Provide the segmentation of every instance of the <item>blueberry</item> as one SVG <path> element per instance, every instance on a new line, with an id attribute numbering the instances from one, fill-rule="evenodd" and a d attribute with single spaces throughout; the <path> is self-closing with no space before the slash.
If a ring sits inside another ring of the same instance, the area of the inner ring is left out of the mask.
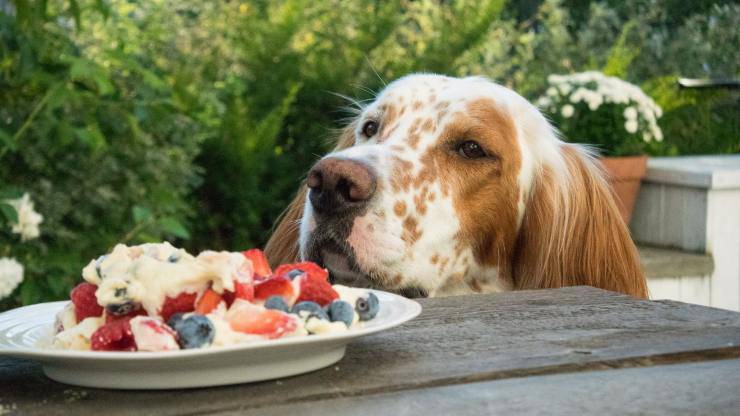
<path id="1" fill-rule="evenodd" d="M 105 308 L 108 313 L 115 315 L 126 315 L 140 308 L 140 305 L 131 301 L 124 301 L 124 302 L 112 304 L 108 304 Z"/>
<path id="2" fill-rule="evenodd" d="M 306 273 L 303 270 L 299 269 L 292 269 L 286 274 L 288 278 L 289 278 L 292 280 Z"/>
<path id="3" fill-rule="evenodd" d="M 352 324 L 354 319 L 354 310 L 352 306 L 347 302 L 342 300 L 335 300 L 329 305 L 328 309 L 328 313 L 329 317 L 332 322 L 339 321 L 344 322 L 349 328 Z"/>
<path id="4" fill-rule="evenodd" d="M 177 325 L 179 322 L 183 320 L 183 313 L 175 313 L 173 314 L 172 314 L 167 322 L 167 325 L 174 329 Z"/>
<path id="5" fill-rule="evenodd" d="M 310 301 L 304 301 L 296 304 L 292 307 L 291 313 L 296 314 L 300 316 L 299 312 L 305 311 L 309 313 L 307 317 L 314 316 L 324 320 L 330 320 L 327 314 L 318 303 Z"/>
<path id="6" fill-rule="evenodd" d="M 180 257 L 179 253 L 172 253 L 167 259 L 167 261 L 171 263 L 175 263 L 179 261 Z"/>
<path id="7" fill-rule="evenodd" d="M 215 329 L 212 323 L 206 316 L 198 314 L 193 314 L 184 319 L 175 320 L 173 329 L 178 333 L 178 341 L 182 349 L 188 349 L 205 347 L 211 344 L 215 335 Z"/>
<path id="8" fill-rule="evenodd" d="M 356 302 L 355 309 L 358 314 L 361 321 L 364 321 L 372 319 L 377 315 L 379 308 L 379 301 L 376 295 L 370 292 L 367 297 L 359 297 Z"/>
<path id="9" fill-rule="evenodd" d="M 264 307 L 267 309 L 271 309 L 278 310 L 284 312 L 289 312 L 289 307 L 285 301 L 282 296 L 271 296 L 264 302 Z"/>

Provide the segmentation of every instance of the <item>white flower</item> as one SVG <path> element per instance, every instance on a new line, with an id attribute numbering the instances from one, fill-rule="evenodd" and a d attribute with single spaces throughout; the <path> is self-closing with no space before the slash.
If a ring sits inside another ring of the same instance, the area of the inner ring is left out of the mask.
<path id="1" fill-rule="evenodd" d="M 603 102 L 603 96 L 599 94 L 594 92 L 595 93 L 590 93 L 586 98 L 586 100 L 588 104 L 589 109 L 592 111 L 596 111 L 600 106 Z"/>
<path id="2" fill-rule="evenodd" d="M 23 266 L 14 259 L 12 258 L 0 258 L 0 300 L 10 295 L 23 280 Z"/>
<path id="3" fill-rule="evenodd" d="M 557 89 L 553 87 L 551 87 L 547 89 L 546 92 L 547 95 L 552 97 L 558 95 Z"/>
<path id="4" fill-rule="evenodd" d="M 649 132 L 645 131 L 647 132 L 643 132 L 642 137 L 644 142 L 648 143 L 652 140 L 652 136 Z"/>
<path id="5" fill-rule="evenodd" d="M 542 108 L 547 107 L 551 104 L 551 102 L 550 98 L 546 96 L 542 96 L 541 98 L 540 96 L 536 102 L 536 104 L 537 106 Z"/>
<path id="6" fill-rule="evenodd" d="M 567 83 L 564 83 L 558 86 L 560 91 L 563 95 L 567 95 L 572 89 L 571 85 Z"/>
<path id="7" fill-rule="evenodd" d="M 570 101 L 575 104 L 579 103 L 580 101 L 585 99 L 585 98 L 589 93 L 590 92 L 586 89 L 581 87 L 579 87 L 576 91 L 572 93 L 570 97 Z"/>
<path id="8" fill-rule="evenodd" d="M 628 120 L 625 124 L 625 128 L 628 133 L 634 133 L 636 132 L 638 128 L 638 124 L 636 120 Z"/>
<path id="9" fill-rule="evenodd" d="M 39 225 L 43 220 L 43 216 L 34 210 L 34 205 L 30 198 L 29 194 L 25 193 L 21 198 L 13 200 L 6 200 L 6 202 L 12 206 L 16 210 L 18 218 L 18 223 L 12 224 L 12 232 L 21 235 L 21 240 L 24 241 L 36 238 L 40 235 Z"/>
<path id="10" fill-rule="evenodd" d="M 562 107 L 561 111 L 561 115 L 566 118 L 570 118 L 574 113 L 574 108 L 571 104 L 567 104 Z"/>
<path id="11" fill-rule="evenodd" d="M 638 114 L 636 109 L 634 107 L 630 106 L 624 109 L 624 117 L 628 120 L 632 120 L 636 119 Z"/>
<path id="12" fill-rule="evenodd" d="M 660 142 L 663 140 L 663 136 L 662 131 L 659 127 L 656 126 L 653 130 L 653 134 L 656 140 L 656 141 Z"/>

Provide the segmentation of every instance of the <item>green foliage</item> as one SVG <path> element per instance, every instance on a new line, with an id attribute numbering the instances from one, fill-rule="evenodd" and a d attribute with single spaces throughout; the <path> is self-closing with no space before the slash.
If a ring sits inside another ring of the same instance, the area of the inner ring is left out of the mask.
<path id="1" fill-rule="evenodd" d="M 605 75 L 623 78 L 627 76 L 628 69 L 633 61 L 639 54 L 639 49 L 631 47 L 628 42 L 628 38 L 637 26 L 637 20 L 630 20 L 623 26 L 620 34 L 610 52 L 603 70 Z"/>
<path id="2" fill-rule="evenodd" d="M 653 153 L 737 151 L 737 93 L 678 91 L 672 83 L 676 76 L 738 76 L 737 49 L 738 5 L 715 6 L 712 1 L 642 0 L 591 2 L 550 0 L 508 4 L 501 0 L 404 0 L 344 2 L 336 0 L 242 0 L 234 2 L 183 0 L 0 0 L 0 187 L 29 192 L 44 218 L 39 239 L 22 243 L 0 223 L 0 250 L 7 248 L 26 268 L 26 280 L 13 298 L 0 307 L 64 297 L 86 262 L 118 242 L 136 243 L 169 239 L 194 251 L 207 248 L 235 250 L 265 244 L 274 219 L 289 202 L 310 165 L 330 148 L 329 139 L 346 119 L 346 101 L 333 92 L 367 100 L 387 82 L 413 71 L 431 71 L 459 75 L 484 75 L 513 88 L 532 100 L 546 91 L 548 75 L 603 68 L 645 88 L 666 109 L 662 124 L 668 145 L 648 148 Z M 0 203 L 0 217 L 13 216 Z"/>
<path id="3" fill-rule="evenodd" d="M 0 186 L 10 184 L 29 193 L 44 217 L 41 239 L 22 243 L 3 224 L 0 246 L 13 249 L 3 254 L 15 257 L 25 265 L 25 279 L 15 300 L 24 303 L 63 298 L 79 276 L 82 264 L 121 241 L 149 241 L 188 236 L 184 225 L 192 208 L 185 198 L 199 179 L 192 162 L 198 150 L 197 125 L 173 103 L 171 87 L 163 82 L 164 88 L 155 88 L 146 78 L 149 74 L 139 69 L 149 66 L 148 59 L 111 44 L 99 44 L 95 55 L 77 40 L 73 28 L 65 25 L 65 14 L 60 14 L 56 22 L 40 13 L 22 12 L 18 6 L 19 18 L 0 13 L 0 131 L 6 140 L 0 151 Z M 146 208 L 152 213 L 147 219 L 133 215 L 137 206 Z"/>

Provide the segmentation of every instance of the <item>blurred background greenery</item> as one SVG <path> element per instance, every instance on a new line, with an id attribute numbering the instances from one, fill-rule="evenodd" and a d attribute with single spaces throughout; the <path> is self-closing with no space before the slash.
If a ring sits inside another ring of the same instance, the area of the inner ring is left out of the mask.
<path id="1" fill-rule="evenodd" d="M 676 77 L 738 78 L 740 68 L 740 6 L 737 2 L 668 0 L 626 0 L 426 1 L 252 0 L 230 1 L 169 0 L 0 0 L 0 191 L 12 196 L 28 191 L 44 218 L 39 239 L 22 243 L 3 226 L 0 232 L 0 256 L 12 255 L 25 266 L 25 281 L 0 308 L 65 297 L 86 262 L 120 242 L 135 243 L 167 239 L 195 251 L 207 248 L 237 250 L 264 244 L 276 217 L 289 202 L 310 165 L 330 147 L 329 140 L 347 118 L 345 95 L 366 101 L 388 81 L 417 70 L 455 75 L 485 75 L 533 99 L 542 94 L 549 74 L 597 69 L 642 86 L 663 108 L 664 143 L 649 150 L 656 155 L 740 152 L 738 92 L 678 90 Z"/>

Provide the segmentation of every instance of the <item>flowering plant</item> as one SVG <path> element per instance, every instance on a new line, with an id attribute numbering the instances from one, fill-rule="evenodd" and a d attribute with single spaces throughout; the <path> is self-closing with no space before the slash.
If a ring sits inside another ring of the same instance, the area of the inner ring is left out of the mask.
<path id="1" fill-rule="evenodd" d="M 2 191 L 0 195 L 0 225 L 3 217 L 9 228 L 11 236 L 16 235 L 12 238 L 20 238 L 21 243 L 37 238 L 40 234 L 39 225 L 43 220 L 43 216 L 35 211 L 33 202 L 27 192 L 18 197 L 13 191 Z M 11 245 L 0 246 L 0 300 L 9 297 L 22 282 L 24 275 L 24 266 L 10 255 Z M 1 227 L 0 234 L 8 229 Z M 10 194 L 17 197 L 5 197 Z"/>
<path id="2" fill-rule="evenodd" d="M 595 71 L 566 75 L 548 75 L 548 87 L 545 95 L 538 99 L 537 103 L 559 129 L 567 141 L 594 144 L 607 156 L 623 156 L 643 154 L 649 144 L 664 140 L 657 120 L 662 116 L 662 109 L 637 86 L 615 77 L 610 77 Z"/>

